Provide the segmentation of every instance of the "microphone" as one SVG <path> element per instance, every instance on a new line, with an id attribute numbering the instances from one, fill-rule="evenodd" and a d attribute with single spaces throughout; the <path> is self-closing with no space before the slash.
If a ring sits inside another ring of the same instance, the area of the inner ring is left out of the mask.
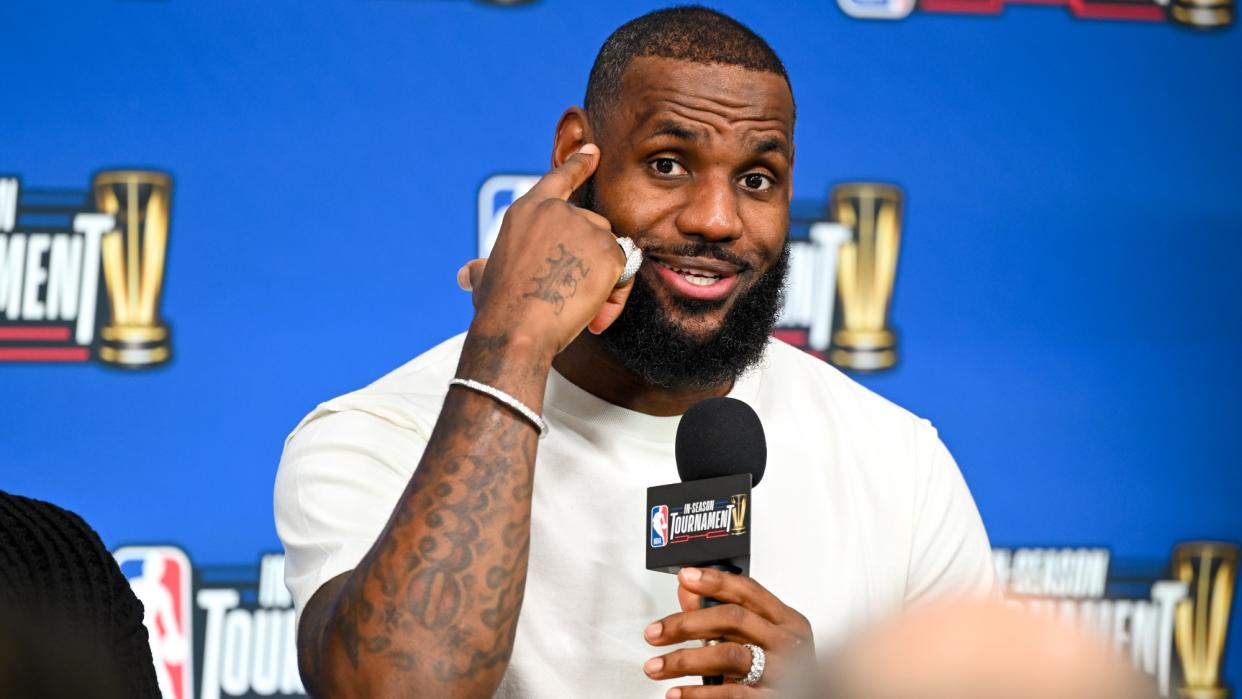
<path id="1" fill-rule="evenodd" d="M 684 566 L 706 567 L 741 575 L 748 573 L 750 550 L 750 491 L 764 475 L 767 453 L 765 435 L 759 418 L 750 406 L 736 398 L 718 397 L 695 403 L 683 416 L 678 425 L 675 444 L 675 456 L 681 483 L 648 488 L 649 533 L 647 551 L 647 569 L 675 574 Z M 704 684 L 723 684 L 723 676 L 704 677 Z M 716 599 L 703 598 L 704 609 L 720 603 Z"/>
<path id="2" fill-rule="evenodd" d="M 765 434 L 758 416 L 750 406 L 741 400 L 727 397 L 717 397 L 701 401 L 690 407 L 679 422 L 675 442 L 675 457 L 680 478 L 682 482 L 749 473 L 752 477 L 751 487 L 757 486 L 765 472 L 767 455 Z"/>

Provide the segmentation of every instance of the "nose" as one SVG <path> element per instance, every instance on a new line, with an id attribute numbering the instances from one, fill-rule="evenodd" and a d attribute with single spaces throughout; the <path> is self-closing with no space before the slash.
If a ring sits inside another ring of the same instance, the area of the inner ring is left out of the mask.
<path id="1" fill-rule="evenodd" d="M 687 188 L 688 200 L 676 219 L 678 230 L 685 236 L 698 238 L 710 242 L 727 242 L 742 237 L 743 224 L 738 211 L 738 194 L 732 182 L 726 177 L 704 177 L 697 180 Z"/>

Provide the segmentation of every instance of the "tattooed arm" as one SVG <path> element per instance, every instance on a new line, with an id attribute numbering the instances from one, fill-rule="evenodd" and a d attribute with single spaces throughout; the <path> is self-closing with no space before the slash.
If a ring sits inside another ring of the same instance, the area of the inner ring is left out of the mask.
<path id="1" fill-rule="evenodd" d="M 300 659 L 308 688 L 323 696 L 373 696 L 423 694 L 430 696 L 487 696 L 499 682 L 510 654 L 525 582 L 536 430 L 519 415 L 481 394 L 454 387 L 448 395 L 421 462 L 379 538 L 354 571 L 338 577 L 316 593 L 305 610 L 299 630 Z M 471 336 L 465 346 L 458 374 L 495 384 L 503 366 L 506 376 L 517 375 L 528 388 L 523 392 L 511 377 L 504 389 L 537 406 L 548 369 L 536 360 L 520 372 L 514 372 L 521 359 L 507 338 Z"/>
<path id="2" fill-rule="evenodd" d="M 422 458 L 381 534 L 355 569 L 323 584 L 306 606 L 298 630 L 299 662 L 306 688 L 321 696 L 406 696 L 467 697 L 490 696 L 507 668 L 523 596 L 529 549 L 531 499 L 538 430 L 515 411 L 485 395 L 455 386 L 449 391 Z M 552 360 L 588 323 L 596 330 L 602 314 L 615 319 L 629 289 L 612 289 L 625 261 L 605 220 L 564 201 L 594 171 L 599 151 L 588 145 L 546 176 L 508 211 L 486 272 L 476 267 L 476 314 L 464 344 L 456 375 L 499 387 L 539 413 Z"/>

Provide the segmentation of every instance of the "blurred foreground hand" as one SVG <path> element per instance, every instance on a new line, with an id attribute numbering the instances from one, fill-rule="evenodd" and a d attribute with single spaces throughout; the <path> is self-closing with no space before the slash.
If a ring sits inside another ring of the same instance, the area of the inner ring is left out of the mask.
<path id="1" fill-rule="evenodd" d="M 997 601 L 947 604 L 914 610 L 871 629 L 849 644 L 794 696 L 833 699 L 1157 699 L 1153 680 L 1135 671 L 1101 641 L 1055 619 L 1042 617 Z"/>

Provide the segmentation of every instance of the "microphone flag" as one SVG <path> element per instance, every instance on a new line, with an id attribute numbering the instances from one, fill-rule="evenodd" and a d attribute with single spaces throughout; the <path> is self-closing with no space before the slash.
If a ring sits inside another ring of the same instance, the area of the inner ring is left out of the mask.
<path id="1" fill-rule="evenodd" d="M 720 564 L 745 576 L 748 572 L 750 553 L 750 515 L 751 473 L 745 473 L 650 487 L 647 491 L 647 536 L 646 569 L 675 574 L 684 566 L 707 566 Z"/>

